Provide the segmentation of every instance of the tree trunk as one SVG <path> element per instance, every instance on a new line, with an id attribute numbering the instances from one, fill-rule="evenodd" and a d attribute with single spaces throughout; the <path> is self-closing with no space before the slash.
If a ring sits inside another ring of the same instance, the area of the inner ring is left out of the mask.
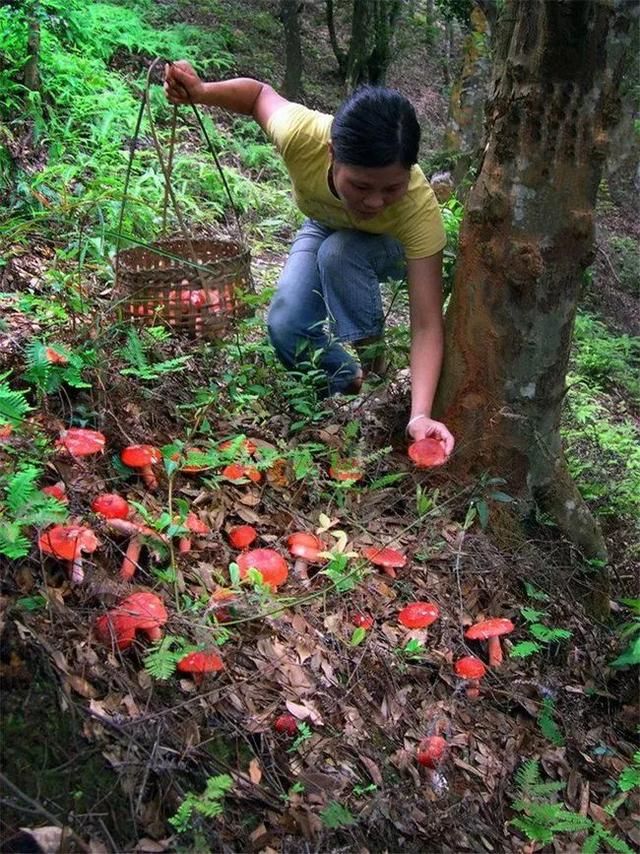
<path id="1" fill-rule="evenodd" d="M 26 10 L 28 31 L 27 38 L 27 60 L 24 66 L 24 84 L 26 88 L 32 91 L 40 91 L 39 66 L 40 38 L 40 4 L 37 0 L 33 0 L 28 5 Z"/>
<path id="2" fill-rule="evenodd" d="M 505 10 L 491 98 L 487 110 L 488 142 L 480 175 L 471 193 L 460 237 L 460 254 L 453 293 L 446 320 L 447 329 L 445 361 L 438 396 L 438 410 L 459 440 L 455 462 L 463 472 L 487 471 L 507 478 L 510 492 L 525 507 L 535 504 L 552 517 L 588 561 L 605 562 L 606 552 L 602 534 L 571 479 L 565 463 L 559 429 L 568 360 L 582 273 L 592 260 L 595 200 L 608 139 L 619 112 L 619 84 L 635 5 L 597 0 L 512 1 Z M 605 571 L 600 572 L 599 606 L 608 600 Z"/>
<path id="3" fill-rule="evenodd" d="M 349 49 L 346 62 L 346 78 L 347 90 L 351 92 L 367 80 L 367 63 L 371 52 L 370 43 L 370 16 L 372 11 L 371 0 L 353 0 L 351 35 Z"/>
<path id="4" fill-rule="evenodd" d="M 346 73 L 347 53 L 339 46 L 335 28 L 335 21 L 333 0 L 326 0 L 326 8 L 327 26 L 331 45 L 338 64 L 338 68 L 341 80 L 344 82 L 346 78 Z"/>
<path id="5" fill-rule="evenodd" d="M 373 19 L 373 46 L 367 63 L 368 79 L 372 85 L 384 85 L 388 68 L 391 60 L 391 49 L 393 36 L 397 25 L 401 7 L 400 0 L 370 0 Z"/>
<path id="6" fill-rule="evenodd" d="M 459 184 L 474 161 L 478 161 L 484 138 L 484 112 L 491 75 L 491 26 L 484 9 L 480 4 L 475 4 L 471 14 L 471 31 L 466 38 L 463 49 L 463 67 L 451 90 L 447 126 L 445 130 L 444 145 L 446 150 L 458 154 L 454 176 L 454 184 Z"/>
<path id="7" fill-rule="evenodd" d="M 285 76 L 282 88 L 284 96 L 290 100 L 299 101 L 302 95 L 302 56 L 300 26 L 300 20 L 299 16 L 302 10 L 302 6 L 298 0 L 281 0 L 279 16 L 283 24 L 285 43 Z"/>
<path id="8" fill-rule="evenodd" d="M 451 78 L 450 73 L 450 65 L 453 48 L 453 24 L 451 20 L 447 20 L 445 26 L 445 52 L 443 64 L 443 79 L 445 86 L 448 86 Z"/>

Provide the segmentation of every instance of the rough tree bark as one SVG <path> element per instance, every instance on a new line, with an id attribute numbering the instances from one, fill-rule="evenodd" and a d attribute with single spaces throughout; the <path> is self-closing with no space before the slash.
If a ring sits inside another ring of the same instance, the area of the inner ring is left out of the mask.
<path id="1" fill-rule="evenodd" d="M 352 91 L 367 80 L 367 64 L 370 53 L 371 5 L 371 0 L 353 0 L 351 34 L 345 69 L 345 80 L 348 92 Z"/>
<path id="2" fill-rule="evenodd" d="M 532 508 L 534 503 L 553 518 L 586 559 L 607 560 L 602 534 L 572 481 L 565 462 L 559 428 L 571 338 L 583 271 L 592 261 L 596 194 L 610 132 L 619 114 L 619 88 L 632 17 L 637 14 L 637 4 L 618 0 L 543 0 L 511 0 L 504 12 L 491 97 L 487 109 L 488 142 L 479 177 L 471 192 L 461 233 L 458 267 L 447 319 L 446 355 L 438 396 L 438 411 L 459 439 L 456 460 L 462 471 L 487 471 L 508 478 L 510 493 Z M 608 599 L 605 570 L 600 572 L 598 607 Z"/>
<path id="3" fill-rule="evenodd" d="M 302 93 L 302 75 L 303 67 L 300 25 L 300 14 L 302 10 L 302 4 L 297 0 L 280 0 L 279 17 L 283 24 L 285 45 L 285 74 L 282 89 L 284 96 L 293 101 L 301 101 Z"/>
<path id="4" fill-rule="evenodd" d="M 398 21 L 401 9 L 401 0 L 371 0 L 373 23 L 373 46 L 367 64 L 369 82 L 373 85 L 384 85 L 386 80 L 386 74 L 390 63 L 393 37 Z"/>
<path id="5" fill-rule="evenodd" d="M 40 36 L 40 5 L 39 0 L 31 0 L 26 7 L 27 20 L 28 24 L 27 41 L 27 60 L 24 66 L 23 78 L 25 87 L 32 91 L 39 91 L 40 87 L 39 70 Z"/>

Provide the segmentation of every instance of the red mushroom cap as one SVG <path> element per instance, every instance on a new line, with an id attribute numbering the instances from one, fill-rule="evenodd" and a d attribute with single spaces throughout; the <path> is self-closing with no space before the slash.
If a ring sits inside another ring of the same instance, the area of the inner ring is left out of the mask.
<path id="1" fill-rule="evenodd" d="M 143 630 L 158 629 L 167 622 L 168 614 L 163 602 L 156 594 L 146 591 L 140 591 L 129 596 L 122 600 L 117 607 L 116 614 L 130 618 L 135 627 Z"/>
<path id="2" fill-rule="evenodd" d="M 250 525 L 239 525 L 231 528 L 228 532 L 228 538 L 231 545 L 237 549 L 242 549 L 246 548 L 254 542 L 257 537 L 257 530 Z"/>
<path id="3" fill-rule="evenodd" d="M 447 741 L 441 736 L 435 735 L 423 739 L 418 746 L 417 759 L 419 764 L 432 769 L 436 767 L 442 760 L 447 749 Z"/>
<path id="4" fill-rule="evenodd" d="M 221 475 L 229 480 L 236 481 L 246 478 L 257 483 L 262 479 L 262 475 L 256 468 L 236 463 L 232 463 L 224 468 Z"/>
<path id="5" fill-rule="evenodd" d="M 411 444 L 408 449 L 408 454 L 410 458 L 418 468 L 424 468 L 435 467 L 443 464 L 448 459 L 443 444 L 438 440 L 428 437 Z"/>
<path id="6" fill-rule="evenodd" d="M 210 533 L 210 529 L 194 512 L 188 512 L 185 524 L 190 532 L 198 534 L 205 534 Z"/>
<path id="7" fill-rule="evenodd" d="M 392 568 L 399 568 L 405 566 L 407 560 L 406 556 L 395 550 L 390 548 L 379 548 L 374 546 L 363 549 L 364 556 L 372 563 L 378 566 Z"/>
<path id="8" fill-rule="evenodd" d="M 439 615 L 439 607 L 433 603 L 427 602 L 413 602 L 404 607 L 398 614 L 398 620 L 404 626 L 411 629 L 422 628 L 426 628 L 438 619 Z"/>
<path id="9" fill-rule="evenodd" d="M 364 630 L 368 630 L 372 628 L 374 624 L 374 618 L 368 614 L 364 614 L 356 613 L 351 616 L 351 620 L 352 624 L 359 628 L 363 628 Z"/>
<path id="10" fill-rule="evenodd" d="M 244 450 L 247 454 L 251 456 L 255 454 L 257 450 L 256 444 L 250 439 L 246 438 L 240 444 L 240 450 Z M 228 451 L 236 440 L 231 439 L 222 442 L 218 447 L 220 451 Z"/>
<path id="11" fill-rule="evenodd" d="M 153 446 L 144 444 L 132 445 L 125 448 L 121 451 L 120 458 L 123 464 L 131 468 L 141 468 L 159 463 L 163 457 L 160 450 Z"/>
<path id="12" fill-rule="evenodd" d="M 42 551 L 55 557 L 60 560 L 74 561 L 82 552 L 92 553 L 98 547 L 98 541 L 93 531 L 89 528 L 77 525 L 71 526 L 55 526 L 43 533 L 39 539 L 39 546 Z"/>
<path id="13" fill-rule="evenodd" d="M 115 642 L 116 647 L 121 650 L 127 649 L 134 642 L 135 636 L 135 622 L 130 618 L 115 611 L 109 611 L 108 613 L 98 618 L 95 624 L 95 632 L 99 641 L 105 645 L 110 646 Z"/>
<path id="14" fill-rule="evenodd" d="M 483 662 L 479 659 L 473 656 L 465 656 L 457 661 L 454 668 L 457 676 L 466 680 L 478 680 L 483 678 L 486 673 L 486 668 Z"/>
<path id="15" fill-rule="evenodd" d="M 91 508 L 94 512 L 99 514 L 108 519 L 126 519 L 130 512 L 130 506 L 126 500 L 117 494 L 112 494 L 106 493 L 96 497 L 92 503 Z"/>
<path id="16" fill-rule="evenodd" d="M 298 730 L 298 723 L 296 718 L 290 714 L 281 714 L 274 722 L 274 728 L 278 733 L 285 734 L 289 736 L 293 736 L 297 734 Z"/>
<path id="17" fill-rule="evenodd" d="M 70 428 L 62 433 L 56 444 L 59 447 L 63 447 L 74 457 L 81 457 L 103 452 L 107 438 L 101 433 L 94 430 L 82 428 Z"/>
<path id="18" fill-rule="evenodd" d="M 275 589 L 286 582 L 288 575 L 288 567 L 286 562 L 279 553 L 274 550 L 265 548 L 244 552 L 238 556 L 237 561 L 240 571 L 240 578 L 245 579 L 250 568 L 254 568 L 261 574 L 264 583 Z"/>
<path id="19" fill-rule="evenodd" d="M 334 479 L 340 481 L 348 481 L 346 480 L 358 481 L 362 479 L 364 475 L 357 460 L 353 459 L 342 459 L 335 462 L 329 469 L 329 475 Z"/>
<path id="20" fill-rule="evenodd" d="M 318 537 L 313 534 L 305 532 L 295 532 L 287 538 L 287 545 L 291 555 L 313 563 L 324 561 L 320 556 L 322 549 L 322 544 Z"/>
<path id="21" fill-rule="evenodd" d="M 179 671 L 187 673 L 200 674 L 219 671 L 225 668 L 222 658 L 215 652 L 211 651 L 195 651 L 188 654 L 178 662 L 177 667 Z"/>
<path id="22" fill-rule="evenodd" d="M 55 484 L 48 486 L 42 488 L 41 492 L 56 499 L 62 503 L 68 503 L 68 499 L 66 495 L 66 484 L 62 481 L 60 481 Z"/>
<path id="23" fill-rule="evenodd" d="M 494 618 L 476 624 L 467 629 L 464 636 L 468 639 L 473 640 L 484 640 L 510 633 L 514 630 L 514 625 L 510 620 L 503 618 Z"/>
<path id="24" fill-rule="evenodd" d="M 47 361 L 51 364 L 57 364 L 64 365 L 68 364 L 68 358 L 53 348 L 49 347 L 45 347 L 45 354 Z"/>

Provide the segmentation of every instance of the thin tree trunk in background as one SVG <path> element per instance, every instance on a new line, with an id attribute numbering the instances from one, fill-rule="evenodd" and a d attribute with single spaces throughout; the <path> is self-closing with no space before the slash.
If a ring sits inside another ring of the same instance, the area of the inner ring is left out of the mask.
<path id="1" fill-rule="evenodd" d="M 370 53 L 370 16 L 372 11 L 371 0 L 353 0 L 351 35 L 349 49 L 346 62 L 346 81 L 348 93 L 352 91 L 367 80 L 367 64 Z"/>
<path id="2" fill-rule="evenodd" d="M 300 100 L 302 95 L 302 55 L 300 25 L 300 14 L 303 8 L 298 0 L 281 0 L 279 16 L 283 24 L 285 43 L 285 76 L 282 88 L 285 97 L 294 101 Z"/>
<path id="3" fill-rule="evenodd" d="M 443 73 L 443 79 L 445 86 L 449 85 L 451 80 L 450 70 L 450 66 L 453 48 L 453 21 L 447 20 L 445 27 L 445 51 Z"/>
<path id="4" fill-rule="evenodd" d="M 394 34 L 399 18 L 401 5 L 400 0 L 370 0 L 373 19 L 373 47 L 367 62 L 368 80 L 372 85 L 384 85 L 388 68 L 391 60 L 391 48 Z"/>
<path id="5" fill-rule="evenodd" d="M 327 26 L 331 45 L 338 64 L 338 68 L 341 80 L 345 82 L 346 73 L 347 53 L 340 48 L 337 38 L 335 27 L 334 5 L 332 0 L 326 0 L 326 10 Z"/>
<path id="6" fill-rule="evenodd" d="M 638 12 L 637 5 L 594 0 L 539 2 L 513 0 L 506 9 L 491 98 L 487 108 L 488 143 L 479 177 L 471 192 L 460 237 L 460 253 L 451 302 L 447 314 L 446 354 L 438 396 L 438 410 L 459 440 L 454 464 L 464 473 L 487 471 L 508 479 L 508 490 L 526 511 L 536 504 L 552 518 L 588 561 L 606 561 L 603 536 L 568 473 L 559 431 L 572 333 L 583 273 L 593 258 L 594 207 L 609 134 L 619 115 L 619 87 L 632 16 Z M 608 606 L 607 574 L 594 572 L 596 606 L 603 612 Z"/>
<path id="7" fill-rule="evenodd" d="M 40 91 L 39 64 L 40 42 L 40 3 L 36 0 L 32 0 L 27 7 L 26 11 L 28 24 L 27 45 L 27 60 L 24 67 L 24 76 L 23 78 L 25 87 L 32 91 Z"/>

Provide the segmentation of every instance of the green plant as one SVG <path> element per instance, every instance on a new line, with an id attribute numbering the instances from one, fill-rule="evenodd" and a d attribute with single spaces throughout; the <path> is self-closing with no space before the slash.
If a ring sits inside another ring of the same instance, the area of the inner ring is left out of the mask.
<path id="1" fill-rule="evenodd" d="M 556 722 L 555 717 L 556 707 L 555 700 L 549 697 L 543 699 L 537 720 L 540 729 L 544 736 L 553 744 L 558 747 L 564 746 L 564 738 Z"/>
<path id="2" fill-rule="evenodd" d="M 527 760 L 516 774 L 517 795 L 511 806 L 519 816 L 508 822 L 520 831 L 530 840 L 545 845 L 552 844 L 559 834 L 587 833 L 581 849 L 584 854 L 595 854 L 600 851 L 602 845 L 607 845 L 612 850 L 621 854 L 632 854 L 632 849 L 619 837 L 607 829 L 600 823 L 567 809 L 565 805 L 550 799 L 566 788 L 566 782 L 542 782 L 539 764 L 536 760 Z"/>
<path id="3" fill-rule="evenodd" d="M 331 829 L 337 829 L 343 827 L 347 827 L 355 823 L 355 818 L 348 809 L 337 801 L 331 801 L 324 809 L 320 811 L 320 816 L 324 825 Z"/>
<path id="4" fill-rule="evenodd" d="M 543 650 L 542 644 L 550 644 L 564 640 L 568 640 L 572 635 L 571 631 L 565 629 L 546 626 L 541 620 L 547 616 L 545 612 L 529 607 L 521 607 L 520 612 L 527 624 L 527 628 L 534 640 L 523 641 L 516 644 L 510 649 L 509 655 L 513 658 L 526 658 Z"/>
<path id="5" fill-rule="evenodd" d="M 25 356 L 26 368 L 22 376 L 25 381 L 35 386 L 38 399 L 55 392 L 65 383 L 74 388 L 91 388 L 91 384 L 82 379 L 82 371 L 87 367 L 95 365 L 95 351 L 91 348 L 78 353 L 73 352 L 61 344 L 53 343 L 47 344 L 39 339 L 32 339 L 25 349 Z"/>
<path id="6" fill-rule="evenodd" d="M 501 503 L 509 503 L 513 502 L 513 498 L 507 494 L 494 488 L 507 482 L 502 478 L 494 477 L 488 477 L 486 474 L 481 477 L 474 494 L 470 499 L 463 526 L 464 531 L 469 529 L 477 519 L 483 529 L 486 529 L 489 521 L 490 511 L 489 501 L 493 501 Z"/>
<path id="7" fill-rule="evenodd" d="M 10 371 L 0 375 L 0 425 L 9 423 L 13 426 L 19 425 L 31 408 L 26 398 L 25 392 L 13 389 L 9 384 L 8 379 L 11 375 Z"/>
<path id="8" fill-rule="evenodd" d="M 24 530 L 29 527 L 42 528 L 54 523 L 62 522 L 67 518 L 68 512 L 65 506 L 56 499 L 43 493 L 37 486 L 37 482 L 43 474 L 41 469 L 31 465 L 25 465 L 16 472 L 1 479 L 0 484 L 4 489 L 4 495 L 0 502 L 0 553 L 11 559 L 16 559 L 28 555 L 32 543 Z"/>
<path id="9" fill-rule="evenodd" d="M 163 681 L 169 679 L 176 671 L 177 663 L 189 653 L 198 649 L 195 645 L 189 643 L 185 638 L 178 636 L 166 635 L 148 652 L 144 659 L 145 671 L 155 679 Z"/>
<path id="10" fill-rule="evenodd" d="M 166 340 L 166 330 L 161 327 L 152 327 L 138 331 L 133 326 L 128 329 L 126 343 L 119 351 L 119 355 L 129 363 L 130 367 L 121 369 L 122 375 L 130 375 L 145 381 L 157 380 L 163 375 L 177 372 L 184 369 L 191 357 L 187 355 L 158 361 L 150 361 L 150 356 L 154 348 L 160 340 Z"/>
<path id="11" fill-rule="evenodd" d="M 233 787 L 233 779 L 227 774 L 213 776 L 208 779 L 204 792 L 200 794 L 188 793 L 175 814 L 169 819 L 169 823 L 180 833 L 186 832 L 191 826 L 193 814 L 197 813 L 207 818 L 214 818 L 223 814 L 223 800 L 225 796 Z"/>
<path id="12" fill-rule="evenodd" d="M 640 599 L 627 598 L 620 601 L 631 610 L 631 619 L 616 630 L 619 637 L 626 645 L 624 649 L 620 655 L 609 664 L 613 667 L 624 667 L 640 665 Z"/>
<path id="13" fill-rule="evenodd" d="M 287 752 L 295 752 L 303 743 L 311 738 L 313 734 L 313 732 L 308 724 L 300 720 L 297 725 L 298 734 L 289 748 Z"/>

